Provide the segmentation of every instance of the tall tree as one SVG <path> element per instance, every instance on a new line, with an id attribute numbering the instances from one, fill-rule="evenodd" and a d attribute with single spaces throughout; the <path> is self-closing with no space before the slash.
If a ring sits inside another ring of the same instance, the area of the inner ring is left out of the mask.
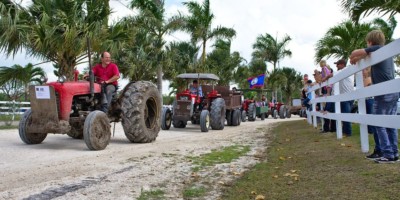
<path id="1" fill-rule="evenodd" d="M 0 85 L 4 86 L 4 85 L 11 91 L 17 91 L 20 89 L 18 88 L 12 88 L 15 87 L 20 87 L 21 84 L 24 92 L 25 98 L 25 100 L 29 99 L 27 97 L 29 85 L 33 83 L 37 83 L 41 84 L 41 77 L 45 77 L 47 75 L 46 74 L 42 68 L 33 66 L 31 63 L 29 63 L 24 67 L 20 65 L 14 65 L 10 67 L 0 67 Z M 7 84 L 7 83 L 11 83 L 12 84 Z"/>
<path id="2" fill-rule="evenodd" d="M 182 21 L 180 17 L 172 17 L 167 19 L 165 15 L 164 0 L 131 0 L 131 8 L 135 8 L 139 9 L 140 13 L 136 19 L 138 25 L 147 31 L 152 35 L 154 41 L 152 43 L 155 49 L 153 58 L 149 57 L 149 60 L 154 60 L 153 64 L 157 66 L 157 85 L 161 94 L 162 91 L 162 79 L 163 73 L 162 64 L 165 58 L 164 46 L 165 44 L 164 36 L 176 30 L 182 26 Z"/>
<path id="3" fill-rule="evenodd" d="M 362 16 L 363 17 L 370 15 L 370 14 L 375 12 L 385 14 L 389 14 L 390 17 L 393 17 L 395 14 L 400 13 L 400 1 L 396 0 L 341 0 L 342 7 L 345 12 L 349 13 L 351 18 L 354 22 L 358 22 Z"/>
<path id="4" fill-rule="evenodd" d="M 322 39 L 317 42 L 315 50 L 315 62 L 317 63 L 324 58 L 328 58 L 332 56 L 336 58 L 342 58 L 347 59 L 350 55 L 353 50 L 358 48 L 362 48 L 366 46 L 365 39 L 367 33 L 374 29 L 381 29 L 384 33 L 388 42 L 393 41 L 392 37 L 397 24 L 397 22 L 394 18 L 390 18 L 389 23 L 381 19 L 377 18 L 370 23 L 354 23 L 350 20 L 340 23 L 340 24 L 329 29 Z"/>
<path id="5" fill-rule="evenodd" d="M 189 42 L 170 42 L 166 47 L 168 61 L 166 65 L 167 69 L 164 74 L 164 78 L 170 81 L 170 87 L 173 91 L 170 93 L 175 93 L 178 91 L 182 91 L 186 86 L 186 82 L 182 79 L 175 78 L 176 76 L 182 73 L 194 73 L 198 64 L 198 58 L 197 60 L 198 52 L 199 48 L 195 46 Z"/>
<path id="6" fill-rule="evenodd" d="M 285 104 L 287 105 L 291 105 L 292 103 L 292 98 L 295 93 L 300 93 L 300 91 L 303 85 L 302 82 L 302 75 L 294 69 L 293 68 L 283 67 L 281 72 L 284 77 L 286 78 L 285 81 L 280 87 L 285 100 L 286 100 Z"/>
<path id="7" fill-rule="evenodd" d="M 332 56 L 336 58 L 348 58 L 353 50 L 359 48 L 365 47 L 365 37 L 367 33 L 371 30 L 371 24 L 369 23 L 356 24 L 350 21 L 346 21 L 342 23 L 329 29 L 322 39 L 317 42 L 315 50 L 315 62 L 317 63 L 325 57 L 328 58 Z"/>
<path id="8" fill-rule="evenodd" d="M 216 28 L 212 28 L 212 23 L 214 19 L 214 15 L 210 8 L 210 0 L 204 0 L 203 4 L 200 4 L 194 1 L 186 2 L 182 3 L 188 8 L 190 14 L 185 19 L 186 24 L 182 29 L 187 32 L 191 35 L 191 40 L 193 44 L 198 44 L 196 43 L 201 42 L 202 50 L 201 58 L 203 67 L 206 60 L 206 50 L 207 42 L 211 39 L 219 38 L 230 39 L 236 35 L 235 29 L 218 26 Z"/>
<path id="9" fill-rule="evenodd" d="M 264 62 L 268 62 L 272 64 L 273 66 L 273 70 L 275 70 L 280 60 L 288 56 L 289 58 L 292 54 L 292 52 L 286 48 L 288 44 L 291 40 L 290 36 L 286 35 L 279 42 L 277 38 L 273 38 L 270 34 L 266 33 L 263 35 L 259 35 L 256 40 L 256 41 L 253 45 L 254 50 L 252 54 L 253 57 L 259 59 L 263 60 Z"/>
<path id="10" fill-rule="evenodd" d="M 5 52 L 7 56 L 14 55 L 21 49 L 25 49 L 28 55 L 54 63 L 59 66 L 58 75 L 66 75 L 68 79 L 72 79 L 75 66 L 83 62 L 87 58 L 86 49 L 86 38 L 90 38 L 94 50 L 98 52 L 103 51 L 101 44 L 106 41 L 109 34 L 107 28 L 108 18 L 110 13 L 109 0 L 78 0 L 74 1 L 54 0 L 35 0 L 26 8 L 8 0 L 1 0 L 0 5 L 0 52 Z M 112 44 L 117 45 L 118 41 L 114 40 Z"/>
<path id="11" fill-rule="evenodd" d="M 218 84 L 223 85 L 229 86 L 233 79 L 234 72 L 235 72 L 243 59 L 238 52 L 230 53 L 231 49 L 231 42 L 222 40 L 223 39 L 218 39 L 213 47 L 215 47 L 213 51 L 207 55 L 207 59 L 206 64 L 209 71 L 217 75 L 220 79 Z"/>

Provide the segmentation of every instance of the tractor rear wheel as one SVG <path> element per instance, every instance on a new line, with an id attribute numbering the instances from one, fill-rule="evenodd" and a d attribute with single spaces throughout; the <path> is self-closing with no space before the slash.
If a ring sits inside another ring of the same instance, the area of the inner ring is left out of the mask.
<path id="1" fill-rule="evenodd" d="M 255 121 L 256 119 L 256 107 L 254 103 L 250 103 L 248 107 L 248 120 L 251 121 Z"/>
<path id="2" fill-rule="evenodd" d="M 279 116 L 281 119 L 285 119 L 286 117 L 286 113 L 287 111 L 286 106 L 282 105 L 281 104 L 279 111 Z"/>
<path id="3" fill-rule="evenodd" d="M 211 108 L 210 116 L 211 118 L 211 125 L 212 129 L 217 130 L 222 130 L 224 129 L 225 119 L 226 110 L 225 103 L 224 99 L 220 98 L 217 98 L 212 101 Z"/>
<path id="4" fill-rule="evenodd" d="M 240 125 L 241 119 L 241 114 L 240 110 L 237 109 L 233 111 L 232 120 L 232 126 L 236 126 Z"/>
<path id="5" fill-rule="evenodd" d="M 107 116 L 104 112 L 96 110 L 90 113 L 85 120 L 83 132 L 84 138 L 84 140 L 87 146 L 90 150 L 102 150 L 106 148 L 109 143 L 111 135 L 111 127 L 110 122 Z"/>
<path id="6" fill-rule="evenodd" d="M 227 124 L 228 126 L 232 126 L 232 123 L 233 119 L 232 121 L 233 117 L 233 111 L 229 110 L 226 111 L 226 116 Z"/>
<path id="7" fill-rule="evenodd" d="M 208 110 L 202 110 L 201 114 L 200 115 L 200 124 L 201 132 L 208 132 L 208 131 L 210 128 L 210 115 Z"/>
<path id="8" fill-rule="evenodd" d="M 32 122 L 32 114 L 30 109 L 26 111 L 25 111 L 19 123 L 19 135 L 22 141 L 27 144 L 38 144 L 44 141 L 44 140 L 47 136 L 47 133 L 28 133 L 27 131 L 29 128 L 29 126 Z"/>
<path id="9" fill-rule="evenodd" d="M 157 88 L 156 85 L 151 82 L 147 81 L 138 81 L 127 86 L 124 91 L 121 103 L 122 115 L 122 125 L 126 136 L 131 142 L 140 143 L 146 143 L 154 141 L 158 135 L 160 128 L 161 101 L 161 97 Z"/>
<path id="10" fill-rule="evenodd" d="M 171 126 L 172 120 L 172 113 L 170 109 L 168 108 L 164 108 L 162 109 L 161 122 L 161 129 L 164 130 L 169 130 Z"/>
<path id="11" fill-rule="evenodd" d="M 273 111 L 273 115 L 272 115 L 274 119 L 277 119 L 278 117 L 278 112 L 275 108 Z"/>
<path id="12" fill-rule="evenodd" d="M 246 122 L 247 120 L 247 114 L 245 110 L 242 110 L 241 114 L 241 118 L 242 122 Z"/>
<path id="13" fill-rule="evenodd" d="M 286 116 L 287 118 L 291 118 L 291 113 L 292 115 L 291 110 L 291 108 L 288 108 L 286 112 Z"/>

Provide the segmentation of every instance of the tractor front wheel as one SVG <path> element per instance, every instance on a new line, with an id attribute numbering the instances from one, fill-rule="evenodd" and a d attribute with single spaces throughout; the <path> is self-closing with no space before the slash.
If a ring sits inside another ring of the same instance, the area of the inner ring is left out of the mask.
<path id="1" fill-rule="evenodd" d="M 29 126 L 32 122 L 32 115 L 31 110 L 27 110 L 23 115 L 19 123 L 19 135 L 22 141 L 27 144 L 38 144 L 44 141 L 44 140 L 47 136 L 47 133 L 30 133 L 26 131 L 29 129 Z"/>
<path id="2" fill-rule="evenodd" d="M 208 132 L 208 131 L 210 128 L 210 115 L 208 110 L 202 110 L 201 114 L 200 115 L 200 127 L 202 132 Z"/>
<path id="3" fill-rule="evenodd" d="M 110 129 L 111 127 L 110 122 L 107 116 L 104 112 L 96 110 L 90 113 L 85 120 L 83 132 L 84 138 L 84 140 L 87 146 L 90 150 L 102 150 L 106 148 L 109 143 L 111 135 L 111 131 Z"/>
<path id="4" fill-rule="evenodd" d="M 172 120 L 172 113 L 170 109 L 168 108 L 163 108 L 161 118 L 161 129 L 164 130 L 169 130 L 171 126 Z"/>

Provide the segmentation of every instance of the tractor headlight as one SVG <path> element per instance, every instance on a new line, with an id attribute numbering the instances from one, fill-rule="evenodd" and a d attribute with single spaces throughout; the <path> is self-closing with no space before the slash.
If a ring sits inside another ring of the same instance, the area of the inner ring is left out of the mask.
<path id="1" fill-rule="evenodd" d="M 64 83 L 66 81 L 66 77 L 63 75 L 61 76 L 59 76 L 57 81 L 61 83 Z"/>

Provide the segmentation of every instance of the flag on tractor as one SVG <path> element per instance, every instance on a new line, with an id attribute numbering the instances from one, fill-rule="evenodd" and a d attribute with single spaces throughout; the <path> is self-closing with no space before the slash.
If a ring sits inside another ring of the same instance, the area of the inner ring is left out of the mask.
<path id="1" fill-rule="evenodd" d="M 265 74 L 262 74 L 256 77 L 251 77 L 246 80 L 249 82 L 251 90 L 253 88 L 262 88 L 264 85 Z"/>

